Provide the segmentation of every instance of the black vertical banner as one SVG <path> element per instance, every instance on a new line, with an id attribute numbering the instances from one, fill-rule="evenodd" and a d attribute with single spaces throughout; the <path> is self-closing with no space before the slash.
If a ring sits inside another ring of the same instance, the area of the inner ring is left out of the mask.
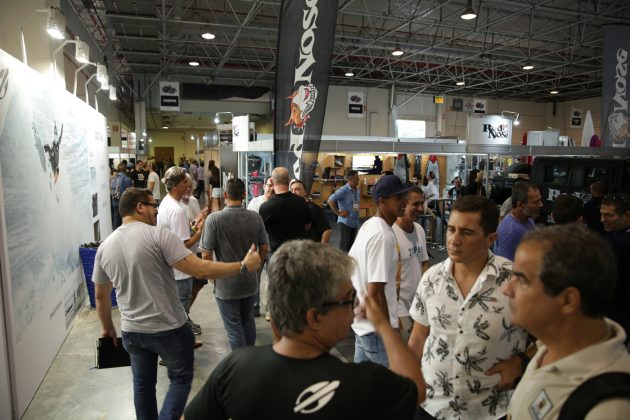
<path id="1" fill-rule="evenodd" d="M 338 6 L 338 0 L 325 0 L 318 3 L 318 0 L 283 0 L 281 13 L 277 53 L 274 134 L 274 163 L 276 167 L 283 166 L 289 169 L 290 177 L 302 180 L 309 191 L 311 184 L 320 144 L 327 98 L 330 68 Z"/>
<path id="2" fill-rule="evenodd" d="M 630 114 L 628 104 L 630 97 L 630 75 L 628 71 L 630 59 L 630 25 L 603 25 L 602 74 L 602 138 L 604 147 L 630 147 Z"/>

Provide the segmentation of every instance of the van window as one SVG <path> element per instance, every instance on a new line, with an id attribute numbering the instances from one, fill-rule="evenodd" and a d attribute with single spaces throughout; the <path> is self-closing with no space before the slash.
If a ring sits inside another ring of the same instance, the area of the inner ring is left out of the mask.
<path id="1" fill-rule="evenodd" d="M 567 184 L 568 178 L 568 164 L 550 164 L 546 166 L 544 176 L 544 182 L 563 185 Z"/>
<path id="2" fill-rule="evenodd" d="M 609 171 L 612 170 L 608 167 L 585 166 L 585 172 L 584 181 L 582 186 L 585 190 L 589 190 L 591 184 L 595 182 L 601 182 L 607 185 L 609 180 Z"/>

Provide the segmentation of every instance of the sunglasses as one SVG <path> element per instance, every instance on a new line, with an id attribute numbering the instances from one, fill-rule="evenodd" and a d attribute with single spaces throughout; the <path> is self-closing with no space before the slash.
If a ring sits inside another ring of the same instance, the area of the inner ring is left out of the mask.
<path id="1" fill-rule="evenodd" d="M 156 209 L 157 209 L 159 205 L 156 203 L 146 202 L 144 201 L 139 203 L 147 206 L 151 206 L 155 208 Z"/>

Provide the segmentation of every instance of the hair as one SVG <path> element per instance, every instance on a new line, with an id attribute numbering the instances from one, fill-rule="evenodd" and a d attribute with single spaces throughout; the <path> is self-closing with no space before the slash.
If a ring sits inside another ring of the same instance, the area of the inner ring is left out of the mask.
<path id="1" fill-rule="evenodd" d="M 288 186 L 289 184 L 289 173 L 287 169 L 283 167 L 276 167 L 272 172 L 272 176 L 273 184 L 276 185 L 284 185 Z"/>
<path id="2" fill-rule="evenodd" d="M 477 175 L 479 171 L 476 169 L 471 169 L 468 176 L 468 184 L 473 184 L 471 183 L 476 182 Z"/>
<path id="3" fill-rule="evenodd" d="M 416 193 L 424 196 L 424 192 L 419 186 L 415 185 L 413 185 L 409 191 L 408 190 L 407 196 L 412 193 Z"/>
<path id="4" fill-rule="evenodd" d="M 349 281 L 354 270 L 354 260 L 344 252 L 335 247 L 308 240 L 293 240 L 285 243 L 274 252 L 268 267 L 268 305 L 270 313 L 275 325 L 283 335 L 300 334 L 304 329 L 306 322 L 306 315 L 309 309 L 316 308 L 321 312 L 326 312 L 321 306 L 326 302 L 333 301 L 338 294 L 340 285 L 345 281 Z"/>
<path id="5" fill-rule="evenodd" d="M 208 163 L 207 167 L 209 168 L 207 169 L 213 168 L 211 167 L 215 166 L 215 161 L 213 160 L 209 160 Z"/>
<path id="6" fill-rule="evenodd" d="M 301 184 L 304 190 L 308 193 L 308 191 L 305 185 L 301 180 L 297 179 L 294 179 L 290 181 L 289 186 L 290 187 L 295 184 Z"/>
<path id="7" fill-rule="evenodd" d="M 119 212 L 121 217 L 130 216 L 135 213 L 135 209 L 138 203 L 148 200 L 152 196 L 152 192 L 148 189 L 144 188 L 131 187 L 126 189 L 123 193 L 120 198 L 119 205 Z"/>
<path id="8" fill-rule="evenodd" d="M 499 211 L 495 203 L 491 200 L 483 196 L 475 195 L 465 195 L 453 202 L 452 211 L 456 211 L 464 213 L 480 213 L 480 224 L 485 236 L 489 235 L 496 232 L 498 225 Z"/>
<path id="9" fill-rule="evenodd" d="M 154 171 L 155 172 L 157 172 L 158 168 L 157 170 L 157 165 L 155 161 L 153 160 L 152 159 L 149 163 L 150 169 Z"/>
<path id="10" fill-rule="evenodd" d="M 435 180 L 436 178 L 436 176 L 434 172 L 433 171 L 429 171 L 428 176 L 429 179 L 431 180 Z"/>
<path id="11" fill-rule="evenodd" d="M 353 176 L 358 175 L 358 171 L 356 170 L 351 169 L 347 171 L 346 176 L 346 180 L 348 180 L 353 177 Z"/>
<path id="12" fill-rule="evenodd" d="M 171 166 L 166 172 L 164 176 L 163 181 L 166 186 L 167 191 L 171 191 L 173 187 L 181 183 L 182 182 L 186 181 L 187 172 L 181 167 L 175 166 Z"/>
<path id="13" fill-rule="evenodd" d="M 565 224 L 578 221 L 582 214 L 583 204 L 582 200 L 570 194 L 561 194 L 554 200 L 552 210 L 553 218 L 556 224 Z"/>
<path id="14" fill-rule="evenodd" d="M 521 243 L 533 241 L 544 247 L 544 251 L 538 275 L 544 287 L 546 293 L 551 296 L 556 296 L 568 287 L 574 287 L 580 292 L 581 308 L 584 315 L 591 318 L 600 318 L 605 316 L 613 301 L 615 287 L 617 280 L 617 269 L 616 258 L 607 241 L 584 226 L 578 225 L 560 225 L 532 231 L 525 236 Z"/>
<path id="15" fill-rule="evenodd" d="M 517 208 L 517 204 L 520 200 L 523 204 L 528 204 L 528 193 L 530 189 L 538 190 L 538 187 L 534 184 L 530 182 L 525 181 L 521 181 L 515 183 L 512 188 L 512 192 L 511 196 L 512 202 L 512 207 L 513 209 Z"/>
<path id="16" fill-rule="evenodd" d="M 227 195 L 230 200 L 241 201 L 244 199 L 245 193 L 246 188 L 244 183 L 241 179 L 237 178 L 231 178 L 226 181 L 225 190 Z"/>
<path id="17" fill-rule="evenodd" d="M 627 212 L 630 211 L 630 197 L 626 194 L 618 193 L 610 194 L 604 197 L 601 204 L 614 207 L 616 213 L 622 216 Z"/>
<path id="18" fill-rule="evenodd" d="M 452 183 L 453 183 L 457 180 L 462 181 L 462 178 L 460 176 L 456 176 L 456 178 L 455 176 L 451 182 Z"/>
<path id="19" fill-rule="evenodd" d="M 603 195 L 607 193 L 607 188 L 605 184 L 602 182 L 598 181 L 593 183 L 590 187 L 593 191 L 599 195 Z"/>
<path id="20" fill-rule="evenodd" d="M 118 172 L 125 172 L 126 170 L 126 164 L 121 162 L 121 163 L 118 164 L 116 169 L 117 169 Z"/>

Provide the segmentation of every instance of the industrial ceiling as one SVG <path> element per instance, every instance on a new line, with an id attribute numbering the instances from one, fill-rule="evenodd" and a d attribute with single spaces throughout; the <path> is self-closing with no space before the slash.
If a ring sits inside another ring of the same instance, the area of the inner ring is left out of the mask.
<path id="1" fill-rule="evenodd" d="M 560 101 L 601 95 L 602 42 L 602 25 L 614 23 L 630 24 L 630 0 L 583 1 L 579 0 L 473 0 L 471 5 L 478 17 L 465 21 L 460 17 L 467 6 L 467 0 L 339 0 L 334 46 L 332 54 L 331 84 L 388 88 L 415 93 L 438 94 L 538 101 Z M 273 88 L 281 0 L 68 0 L 109 58 L 109 68 L 130 84 L 143 79 L 146 86 L 160 79 L 199 84 Z M 396 58 L 391 54 L 397 45 L 404 53 Z M 206 32 L 214 33 L 215 39 L 207 40 L 200 36 Z M 327 0 L 319 0 L 318 7 L 327 7 Z M 531 70 L 523 70 L 526 64 L 534 65 Z M 196 67 L 189 65 L 192 60 L 198 63 Z"/>

